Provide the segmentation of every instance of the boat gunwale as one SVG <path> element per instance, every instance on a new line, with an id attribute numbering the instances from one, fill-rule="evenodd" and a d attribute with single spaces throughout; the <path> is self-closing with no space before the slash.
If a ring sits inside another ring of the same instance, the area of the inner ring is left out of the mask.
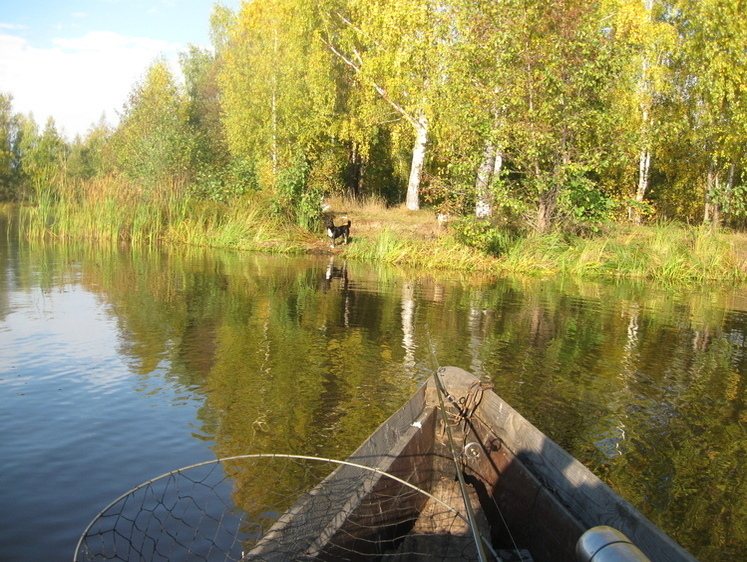
<path id="1" fill-rule="evenodd" d="M 532 479 L 538 492 L 533 505 L 535 522 L 545 509 L 557 515 L 564 536 L 548 542 L 545 552 L 530 543 L 517 545 L 532 552 L 535 560 L 575 560 L 575 544 L 585 530 L 603 524 L 620 530 L 653 561 L 696 561 L 689 553 L 571 455 L 532 424 L 492 390 L 485 390 L 467 423 L 478 437 L 484 454 L 482 463 L 492 464 L 491 471 L 478 470 L 465 461 L 465 472 L 484 480 L 494 504 L 500 493 L 501 479 L 509 476 L 504 463 L 500 468 L 493 461 L 498 453 L 509 456 L 510 469 L 523 474 L 525 479 Z M 375 482 L 366 484 L 344 503 L 344 509 L 333 515 L 303 550 L 304 558 L 335 559 L 335 553 L 355 551 L 356 544 L 372 542 L 374 519 L 367 515 L 368 528 L 360 525 L 360 509 L 365 511 L 367 500 L 391 469 L 396 477 L 409 479 L 396 464 L 404 464 L 408 472 L 415 474 L 414 463 L 445 463 L 445 455 L 423 447 L 429 439 L 435 442 L 437 430 L 438 386 L 431 376 L 407 402 L 375 430 L 348 458 L 350 462 L 368 466 L 380 473 Z M 441 367 L 437 372 L 452 404 L 459 404 L 480 379 L 459 367 Z M 317 486 L 330 486 L 337 478 L 350 478 L 350 467 L 340 466 Z M 367 553 L 364 559 L 376 559 L 375 553 Z M 496 450 L 491 444 L 497 439 L 501 444 Z M 542 536 L 542 540 L 553 534 L 551 529 Z M 430 420 L 427 427 L 422 423 L 426 418 Z M 282 533 L 282 526 L 274 530 Z"/>
<path id="2" fill-rule="evenodd" d="M 663 561 L 696 561 L 694 557 L 579 461 L 530 422 L 495 392 L 491 390 L 485 392 L 473 415 L 499 438 L 503 446 L 509 449 L 515 460 L 520 462 L 568 511 L 569 516 L 578 520 L 584 530 L 600 525 L 607 525 L 621 531 L 652 560 Z M 441 367 L 437 373 L 450 393 L 457 396 L 466 394 L 477 379 L 473 374 L 457 367 Z"/>

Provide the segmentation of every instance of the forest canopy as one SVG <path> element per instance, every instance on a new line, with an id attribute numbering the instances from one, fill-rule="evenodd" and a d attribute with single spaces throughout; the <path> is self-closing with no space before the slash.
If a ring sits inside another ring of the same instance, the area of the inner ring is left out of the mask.
<path id="1" fill-rule="evenodd" d="M 415 210 L 424 205 L 443 215 L 477 217 L 500 227 L 542 232 L 557 229 L 585 229 L 610 220 L 637 224 L 653 218 L 738 227 L 745 225 L 745 141 L 747 137 L 747 14 L 740 0 L 476 0 L 255 0 L 244 2 L 236 13 L 217 3 L 211 17 L 212 49 L 192 47 L 180 55 L 178 71 L 157 59 L 134 86 L 116 127 L 94 123 L 85 138 L 64 139 L 51 119 L 41 128 L 31 117 L 14 113 L 10 94 L 0 94 L 0 200 L 34 202 L 71 196 L 81 200 L 106 179 L 138 201 L 154 201 L 163 196 L 234 205 L 262 202 L 276 214 L 312 229 L 319 214 L 319 201 L 324 196 L 374 197 Z"/>

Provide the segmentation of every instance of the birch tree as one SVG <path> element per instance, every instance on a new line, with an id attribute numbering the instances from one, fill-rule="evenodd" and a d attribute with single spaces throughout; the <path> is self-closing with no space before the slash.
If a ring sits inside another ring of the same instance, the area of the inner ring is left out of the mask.
<path id="1" fill-rule="evenodd" d="M 298 159 L 306 159 L 312 146 L 328 134 L 336 99 L 336 89 L 329 60 L 332 54 L 317 40 L 318 30 L 314 5 L 297 0 L 269 0 L 244 3 L 229 33 L 229 39 L 222 53 L 223 58 L 220 80 L 225 116 L 224 120 L 229 148 L 234 156 L 254 159 L 258 163 L 261 180 L 267 185 L 274 185 L 282 169 L 292 167 Z"/>
<path id="2" fill-rule="evenodd" d="M 518 3 L 498 3 L 488 0 L 476 2 L 459 0 L 451 3 L 454 8 L 451 23 L 453 27 L 453 41 L 448 58 L 448 83 L 440 95 L 440 134 L 443 138 L 438 151 L 450 161 L 450 168 L 465 176 L 464 181 L 474 186 L 474 213 L 479 219 L 493 216 L 495 202 L 491 186 L 500 175 L 508 142 L 509 122 L 508 108 L 515 78 L 511 64 L 513 26 L 516 20 Z M 461 170 L 460 161 L 467 165 L 467 170 Z"/>
<path id="3" fill-rule="evenodd" d="M 587 175 L 588 171 L 598 172 L 605 143 L 608 95 L 614 76 L 614 68 L 610 63 L 610 40 L 603 32 L 598 2 L 586 2 L 582 0 L 556 0 L 525 6 L 517 18 L 513 50 L 515 54 L 512 68 L 521 94 L 515 106 L 509 109 L 513 114 L 512 141 L 512 157 L 526 176 L 526 184 L 536 205 L 536 213 L 531 221 L 536 231 L 545 232 L 554 224 L 557 208 L 562 195 L 571 203 L 574 195 L 583 196 L 595 189 Z M 580 203 L 574 211 L 585 211 Z"/>
<path id="4" fill-rule="evenodd" d="M 147 194 L 166 187 L 182 189 L 189 179 L 190 159 L 192 148 L 187 123 L 187 108 L 184 93 L 165 61 L 159 59 L 147 70 L 142 81 L 135 85 L 123 110 L 119 126 L 112 138 L 112 147 L 118 167 Z"/>
<path id="5" fill-rule="evenodd" d="M 747 63 L 744 56 L 747 51 L 747 16 L 742 2 L 735 0 L 679 0 L 665 4 L 667 17 L 678 30 L 678 57 L 675 61 L 676 83 L 681 100 L 686 104 L 694 149 L 702 155 L 704 186 L 703 221 L 715 227 L 719 226 L 723 213 L 732 203 L 733 191 L 745 158 L 744 141 L 747 136 Z"/>
<path id="6" fill-rule="evenodd" d="M 639 225 L 642 218 L 640 209 L 649 190 L 652 159 L 654 153 L 661 142 L 657 142 L 664 134 L 662 127 L 662 100 L 669 94 L 670 70 L 667 64 L 673 53 L 675 37 L 674 30 L 670 24 L 659 19 L 657 13 L 658 9 L 653 0 L 618 0 L 607 6 L 614 29 L 616 42 L 626 61 L 616 88 L 616 109 L 620 114 L 623 128 L 631 132 L 631 147 L 634 152 L 636 181 L 628 211 L 628 218 Z M 621 150 L 625 150 L 625 140 L 617 139 Z"/>
<path id="7" fill-rule="evenodd" d="M 434 113 L 435 92 L 443 79 L 443 52 L 448 43 L 443 20 L 445 11 L 443 3 L 427 0 L 350 0 L 346 5 L 327 11 L 328 26 L 324 41 L 327 46 L 350 70 L 361 85 L 375 92 L 379 99 L 384 101 L 398 117 L 408 123 L 413 134 L 412 154 L 405 201 L 407 209 L 416 210 L 420 208 L 420 188 Z"/>

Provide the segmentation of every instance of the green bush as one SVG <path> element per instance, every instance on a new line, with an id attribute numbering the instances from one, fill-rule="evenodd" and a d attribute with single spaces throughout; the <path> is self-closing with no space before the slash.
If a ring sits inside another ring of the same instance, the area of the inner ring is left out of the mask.
<path id="1" fill-rule="evenodd" d="M 588 171 L 582 166 L 568 165 L 563 171 L 562 183 L 563 187 L 558 200 L 558 210 L 570 228 L 596 231 L 601 224 L 612 219 L 616 202 L 600 189 L 597 183 L 588 177 Z"/>
<path id="2" fill-rule="evenodd" d="M 319 222 L 321 215 L 322 188 L 320 186 L 310 185 L 308 181 L 310 168 L 306 160 L 298 158 L 292 166 L 282 171 L 279 175 L 276 187 L 277 198 L 272 202 L 272 208 L 274 212 L 308 230 L 314 230 Z"/>
<path id="3" fill-rule="evenodd" d="M 486 254 L 498 257 L 506 253 L 514 242 L 514 236 L 506 230 L 497 228 L 488 220 L 483 219 L 479 219 L 473 216 L 466 216 L 453 221 L 450 226 L 456 238 L 460 243 L 478 250 Z"/>
<path id="4" fill-rule="evenodd" d="M 200 199 L 224 203 L 258 190 L 259 185 L 254 163 L 247 160 L 235 160 L 228 168 L 222 168 L 211 166 L 205 166 L 198 171 L 193 182 L 189 187 L 189 194 Z"/>

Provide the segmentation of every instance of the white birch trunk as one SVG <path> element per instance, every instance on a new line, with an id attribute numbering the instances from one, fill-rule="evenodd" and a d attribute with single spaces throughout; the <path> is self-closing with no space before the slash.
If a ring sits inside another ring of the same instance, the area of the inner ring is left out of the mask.
<path id="1" fill-rule="evenodd" d="M 649 83 L 649 61 L 644 57 L 641 62 L 641 74 L 637 88 L 637 94 L 639 98 L 639 107 L 641 114 L 641 126 L 640 133 L 643 146 L 639 155 L 639 166 L 637 186 L 634 199 L 638 203 L 642 203 L 649 186 L 650 168 L 651 159 L 650 138 L 652 124 L 650 115 L 651 101 L 651 87 Z M 641 223 L 642 217 L 638 207 L 631 206 L 628 213 L 629 219 L 637 224 Z"/>
<path id="2" fill-rule="evenodd" d="M 428 137 L 428 121 L 426 117 L 421 115 L 413 124 L 416 131 L 416 138 L 413 150 L 412 161 L 406 196 L 406 207 L 410 210 L 419 210 L 419 190 L 426 153 Z"/>
<path id="3" fill-rule="evenodd" d="M 651 153 L 649 149 L 644 149 L 641 153 L 639 159 L 639 177 L 638 186 L 635 199 L 638 203 L 642 202 L 648 189 L 650 172 Z"/>
<path id="4" fill-rule="evenodd" d="M 475 186 L 477 199 L 475 209 L 475 214 L 477 218 L 486 218 L 492 216 L 492 204 L 488 189 L 493 177 L 493 172 L 495 168 L 496 150 L 492 143 L 487 143 L 483 153 L 483 158 L 478 170 Z"/>
<path id="5" fill-rule="evenodd" d="M 477 218 L 487 218 L 493 215 L 493 203 L 489 188 L 494 178 L 500 174 L 503 160 L 500 150 L 491 143 L 487 143 L 483 155 L 483 159 L 478 170 L 476 182 L 475 186 L 477 198 L 475 208 L 475 214 Z"/>
<path id="6" fill-rule="evenodd" d="M 646 148 L 641 151 L 639 158 L 639 164 L 638 183 L 634 200 L 638 203 L 642 203 L 649 186 L 651 155 L 650 149 Z M 629 218 L 637 224 L 641 223 L 642 217 L 638 209 L 631 207 L 629 210 Z"/>

